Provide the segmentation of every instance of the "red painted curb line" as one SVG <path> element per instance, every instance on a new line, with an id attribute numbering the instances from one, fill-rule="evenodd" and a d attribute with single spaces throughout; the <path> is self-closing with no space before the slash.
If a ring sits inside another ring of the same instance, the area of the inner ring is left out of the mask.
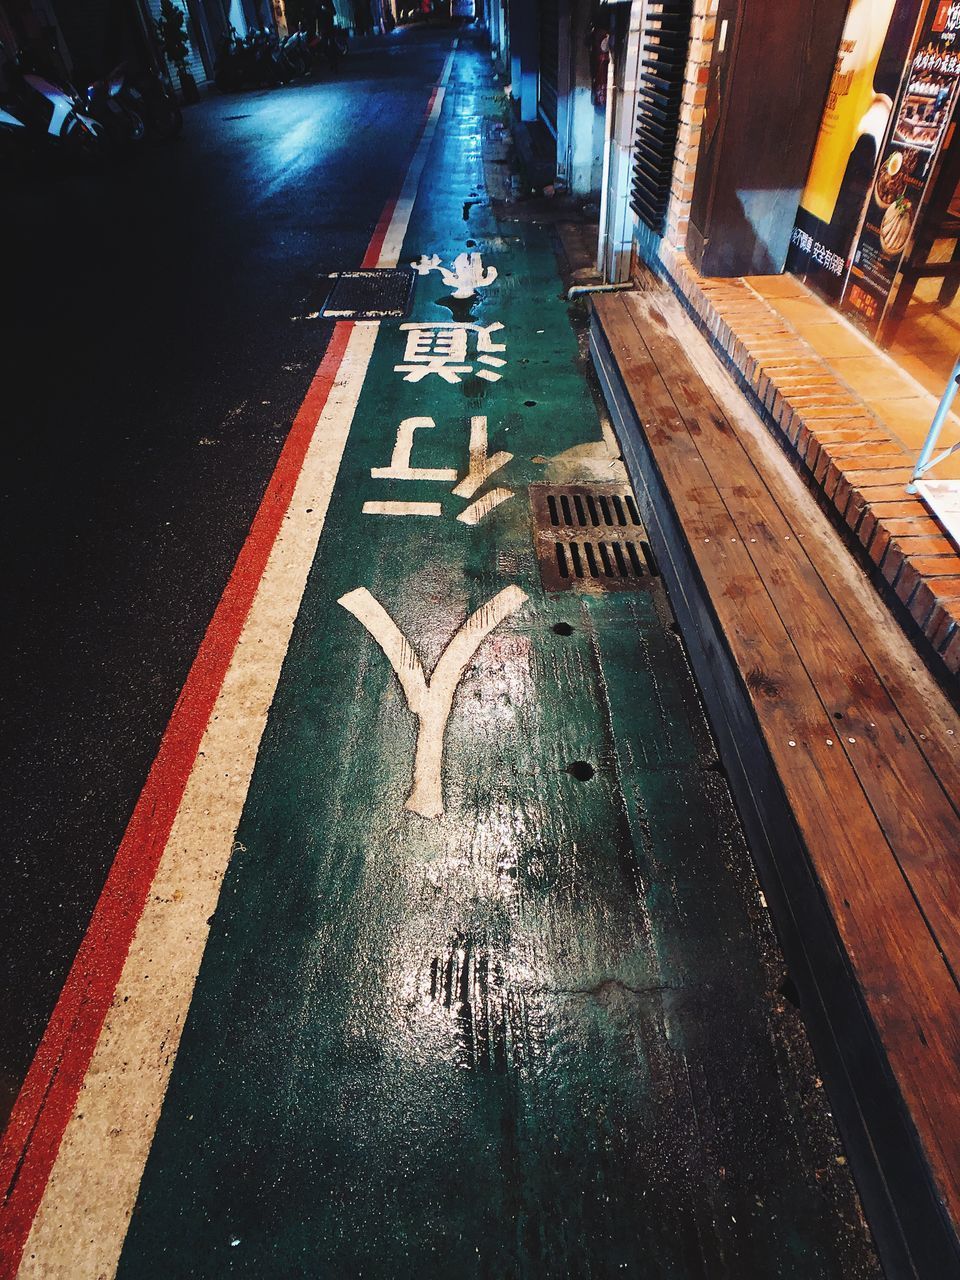
<path id="1" fill-rule="evenodd" d="M 187 676 L 81 944 L 11 1114 L 0 1148 L 0 1185 L 4 1190 L 0 1214 L 0 1276 L 11 1277 L 15 1273 L 113 996 L 211 714 L 278 533 L 290 503 L 317 422 L 333 386 L 353 324 L 337 323 L 325 354 L 294 421 L 230 577 Z"/>
<path id="2" fill-rule="evenodd" d="M 399 197 L 395 196 L 387 202 L 376 226 L 367 250 L 361 263 L 361 269 L 372 268 L 378 265 L 383 246 Z"/>
<path id="3" fill-rule="evenodd" d="M 385 205 L 377 224 L 361 264 L 361 268 L 372 268 L 378 265 L 386 237 L 400 196 L 400 192 Z M 433 89 L 426 109 L 424 123 L 417 140 L 417 145 L 413 153 L 415 157 L 428 125 L 439 90 L 439 86 Z"/>

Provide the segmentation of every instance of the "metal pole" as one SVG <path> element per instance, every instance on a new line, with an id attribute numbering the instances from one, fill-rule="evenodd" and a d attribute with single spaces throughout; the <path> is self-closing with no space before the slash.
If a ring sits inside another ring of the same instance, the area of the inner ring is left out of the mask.
<path id="1" fill-rule="evenodd" d="M 932 422 L 911 479 L 906 488 L 907 492 L 913 494 L 917 493 L 917 482 L 927 469 L 946 419 L 958 391 L 958 380 L 960 380 L 960 356 L 955 363 Z"/>

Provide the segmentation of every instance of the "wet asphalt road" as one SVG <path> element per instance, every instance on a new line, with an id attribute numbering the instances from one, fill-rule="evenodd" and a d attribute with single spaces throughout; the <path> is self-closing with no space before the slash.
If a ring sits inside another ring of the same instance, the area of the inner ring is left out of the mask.
<path id="1" fill-rule="evenodd" d="M 122 169 L 94 176 L 36 173 L 2 180 L 3 312 L 0 381 L 4 389 L 0 506 L 5 604 L 0 679 L 3 854 L 0 912 L 0 1120 L 5 1118 L 50 1014 L 189 666 L 236 557 L 287 431 L 324 351 L 330 325 L 302 318 L 317 308 L 324 272 L 358 265 L 383 206 L 398 184 L 450 40 L 447 34 L 415 29 L 350 55 L 336 79 L 205 101 L 188 112 L 182 141 L 146 152 Z"/>

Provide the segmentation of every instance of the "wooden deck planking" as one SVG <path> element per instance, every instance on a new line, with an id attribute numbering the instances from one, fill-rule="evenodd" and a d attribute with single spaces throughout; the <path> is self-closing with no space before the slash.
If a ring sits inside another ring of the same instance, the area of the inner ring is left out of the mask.
<path id="1" fill-rule="evenodd" d="M 804 542 L 807 554 L 825 583 L 843 578 L 847 607 L 856 613 L 857 635 L 905 720 L 912 726 L 915 741 L 950 796 L 960 797 L 960 725 L 957 713 L 918 660 L 912 646 L 903 643 L 903 636 L 869 582 L 860 579 L 851 559 L 843 561 L 844 573 L 839 574 L 836 541 L 820 537 Z M 751 457 L 776 459 L 774 466 L 781 468 L 782 448 L 764 425 L 754 417 L 730 378 L 711 351 L 699 351 L 693 345 L 688 351 L 691 362 L 716 399 Z M 826 517 L 811 510 L 808 488 L 800 481 L 796 487 L 786 482 L 782 469 L 778 471 L 777 502 L 794 527 L 817 525 L 825 531 L 829 529 Z M 842 476 L 848 492 L 855 488 L 865 489 L 876 503 L 903 499 L 911 471 L 905 470 L 895 475 L 899 483 L 878 487 L 876 472 L 845 471 Z M 658 300 L 666 317 L 680 329 L 696 330 L 674 295 L 664 293 Z"/>
<path id="2" fill-rule="evenodd" d="M 927 912 L 931 910 L 955 957 L 958 933 L 952 870 L 960 843 L 960 827 L 945 790 L 804 546 L 790 529 L 794 529 L 699 376 L 681 354 L 652 298 L 600 298 L 596 306 L 625 382 L 637 406 L 654 459 L 673 501 L 728 643 L 741 669 L 750 701 L 830 906 L 832 915 L 953 1220 L 960 1221 L 960 1136 L 956 1104 L 960 1093 L 960 1005 L 956 985 Z M 855 758 L 839 745 L 839 727 L 830 710 L 857 706 L 861 715 L 841 724 L 863 749 Z M 935 817 L 932 836 L 898 809 L 905 799 L 904 810 L 929 803 Z M 904 878 L 904 866 L 927 901 Z M 669 388 L 660 369 L 669 367 Z"/>
<path id="3" fill-rule="evenodd" d="M 828 736 L 847 755 L 956 979 L 960 966 L 960 822 L 957 809 L 918 744 L 917 730 L 905 719 L 884 684 L 877 665 L 809 557 L 801 530 L 787 516 L 702 381 L 685 373 L 671 377 L 669 391 L 741 535 L 758 539 L 751 557 L 828 714 L 837 720 Z M 677 346 L 656 303 L 640 294 L 628 307 L 653 361 L 663 367 Z M 701 430 L 703 422 L 713 422 L 714 431 Z"/>

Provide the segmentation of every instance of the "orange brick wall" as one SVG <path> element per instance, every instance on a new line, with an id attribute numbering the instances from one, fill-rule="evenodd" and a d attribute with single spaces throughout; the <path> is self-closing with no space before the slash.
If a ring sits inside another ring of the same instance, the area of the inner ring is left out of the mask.
<path id="1" fill-rule="evenodd" d="M 704 117 L 704 108 L 715 29 L 716 0 L 695 0 L 680 118 L 680 124 L 672 180 L 671 196 L 664 239 L 673 248 L 683 248 L 685 244 L 695 174 Z"/>

